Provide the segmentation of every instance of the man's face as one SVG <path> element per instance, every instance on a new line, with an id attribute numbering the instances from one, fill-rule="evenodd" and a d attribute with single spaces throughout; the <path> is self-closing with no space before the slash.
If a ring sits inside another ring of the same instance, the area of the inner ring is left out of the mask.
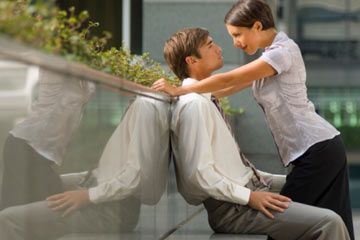
<path id="1" fill-rule="evenodd" d="M 199 53 L 201 57 L 200 59 L 197 59 L 197 67 L 201 68 L 202 70 L 207 71 L 211 73 L 216 70 L 217 70 L 223 66 L 222 50 L 213 40 L 210 36 L 209 36 L 205 42 L 205 44 L 199 48 Z"/>

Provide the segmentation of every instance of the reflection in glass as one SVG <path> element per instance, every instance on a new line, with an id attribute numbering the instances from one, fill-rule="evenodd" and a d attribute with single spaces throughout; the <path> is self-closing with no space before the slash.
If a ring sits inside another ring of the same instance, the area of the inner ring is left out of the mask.
<path id="1" fill-rule="evenodd" d="M 22 188 L 16 189 L 22 194 L 33 195 L 34 189 L 49 190 L 36 198 L 28 198 L 24 201 L 14 202 L 10 196 L 6 195 L 9 200 L 3 202 L 3 209 L 0 213 L 0 237 L 6 239 L 55 239 L 69 233 L 111 233 L 128 232 L 135 228 L 139 220 L 141 204 L 156 205 L 165 191 L 169 162 L 169 118 L 168 103 L 145 97 L 138 96 L 131 101 L 122 119 L 108 140 L 96 168 L 88 171 L 62 174 L 60 179 L 62 189 L 55 192 L 49 192 L 56 189 L 51 182 L 44 178 L 42 170 L 32 168 L 33 160 L 28 159 L 2 169 L 6 175 L 13 173 L 13 180 L 20 167 L 24 169 L 25 176 L 38 179 L 39 185 L 25 181 Z M 51 161 L 61 165 L 67 152 L 67 146 L 74 143 L 71 137 L 78 128 L 85 106 L 94 91 L 94 86 L 89 82 L 62 76 L 49 72 L 42 71 L 38 87 L 38 97 L 32 112 L 10 132 L 12 138 L 20 138 L 14 142 L 7 139 L 4 152 L 5 158 L 17 159 L 36 155 L 37 161 L 46 163 L 51 172 L 56 172 Z M 10 184 L 8 178 L 4 176 L 3 189 L 14 190 L 14 182 Z M 91 202 L 82 201 L 83 193 L 87 193 Z M 52 203 L 58 204 L 59 209 L 52 209 Z M 19 146 L 26 148 L 26 152 L 19 151 Z M 65 195 L 74 202 L 63 200 Z M 51 194 L 50 201 L 43 200 Z M 89 136 L 96 141 L 97 136 Z M 5 199 L 3 192 L 0 198 Z M 68 211 L 68 216 L 63 216 Z M 93 149 L 87 149 L 90 153 Z M 59 195 L 51 195 L 58 192 Z M 79 160 L 83 157 L 78 155 Z"/>
<path id="2" fill-rule="evenodd" d="M 72 135 L 78 128 L 84 109 L 84 105 L 90 98 L 94 91 L 94 85 L 88 82 L 80 81 L 42 70 L 40 74 L 38 85 L 38 97 L 32 108 L 32 112 L 22 121 L 13 128 L 9 133 L 4 145 L 3 155 L 2 180 L 0 208 L 1 209 L 16 205 L 24 204 L 44 199 L 48 196 L 62 191 L 60 179 L 58 175 L 53 169 L 53 165 L 61 165 Z"/>

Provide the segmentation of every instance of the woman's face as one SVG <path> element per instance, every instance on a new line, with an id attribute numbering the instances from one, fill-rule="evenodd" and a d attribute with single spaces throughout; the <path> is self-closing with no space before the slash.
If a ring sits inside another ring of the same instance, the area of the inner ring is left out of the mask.
<path id="1" fill-rule="evenodd" d="M 234 26 L 226 23 L 226 27 L 229 34 L 232 37 L 234 46 L 237 48 L 240 48 L 246 52 L 247 54 L 252 55 L 256 53 L 259 47 L 258 40 L 258 35 L 255 27 L 250 28 Z"/>

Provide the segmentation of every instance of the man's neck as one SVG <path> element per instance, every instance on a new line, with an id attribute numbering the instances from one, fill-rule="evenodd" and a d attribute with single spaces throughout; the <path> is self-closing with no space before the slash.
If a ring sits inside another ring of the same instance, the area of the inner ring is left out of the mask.
<path id="1" fill-rule="evenodd" d="M 191 73 L 189 77 L 196 80 L 200 81 L 206 78 L 211 76 L 211 73 L 193 73 L 192 75 Z"/>

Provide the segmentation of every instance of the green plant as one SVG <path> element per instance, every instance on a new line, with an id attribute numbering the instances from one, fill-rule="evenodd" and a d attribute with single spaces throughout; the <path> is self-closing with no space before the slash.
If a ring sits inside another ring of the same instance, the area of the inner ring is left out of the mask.
<path id="1" fill-rule="evenodd" d="M 180 80 L 170 73 L 164 70 L 159 63 L 151 59 L 150 55 L 147 52 L 140 56 L 132 54 L 129 50 L 124 47 L 106 49 L 107 42 L 111 38 L 111 34 L 107 32 L 103 32 L 102 36 L 96 36 L 91 33 L 92 29 L 98 27 L 99 23 L 93 22 L 89 20 L 89 14 L 86 10 L 76 14 L 73 6 L 67 11 L 61 10 L 54 5 L 51 1 L 37 1 L 33 3 L 29 0 L 0 0 L 0 32 L 6 34 L 19 41 L 50 53 L 62 56 L 69 60 L 83 63 L 90 67 L 110 74 L 125 79 L 147 86 L 151 86 L 154 81 L 160 78 L 165 77 L 171 84 L 180 85 Z M 233 114 L 235 113 L 230 107 L 229 102 L 226 98 L 221 102 L 227 114 Z"/>
<path id="2" fill-rule="evenodd" d="M 77 15 L 73 6 L 66 12 L 49 3 L 38 1 L 34 4 L 30 4 L 30 0 L 0 1 L 0 32 L 7 34 L 21 42 L 25 43 L 54 54 L 60 55 L 69 60 L 78 61 L 98 70 L 103 71 L 116 76 L 148 86 L 158 78 L 165 77 L 170 80 L 173 84 L 178 84 L 179 80 L 169 73 L 164 71 L 161 67 L 161 65 L 150 58 L 148 53 L 138 56 L 131 54 L 129 50 L 123 47 L 118 49 L 114 48 L 106 50 L 105 47 L 112 34 L 105 32 L 99 37 L 91 34 L 91 30 L 100 24 L 89 21 L 89 15 L 87 11 L 82 11 Z"/>
<path id="3" fill-rule="evenodd" d="M 244 113 L 245 112 L 244 108 L 241 107 L 237 109 L 231 107 L 230 103 L 228 98 L 225 97 L 220 99 L 220 103 L 226 115 L 230 115 L 228 116 L 235 115 L 239 115 Z"/>

